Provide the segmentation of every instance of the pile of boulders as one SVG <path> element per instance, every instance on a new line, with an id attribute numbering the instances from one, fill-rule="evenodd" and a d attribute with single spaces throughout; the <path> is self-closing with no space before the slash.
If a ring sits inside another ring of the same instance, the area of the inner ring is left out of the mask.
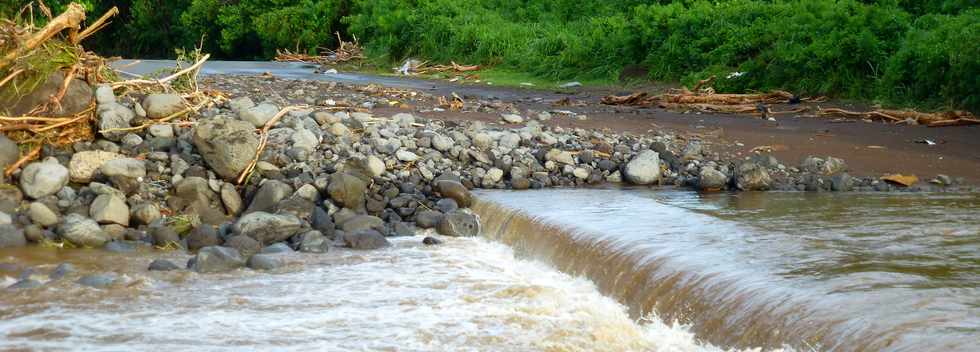
<path id="1" fill-rule="evenodd" d="M 193 124 L 160 124 L 141 130 L 104 133 L 95 142 L 81 142 L 66 150 L 45 148 L 40 159 L 14 172 L 9 184 L 0 185 L 0 247 L 22 246 L 31 243 L 128 251 L 144 245 L 164 249 L 183 249 L 196 254 L 185 267 L 200 272 L 219 272 L 241 267 L 266 270 L 284 265 L 283 254 L 293 252 L 323 253 L 334 247 L 377 249 L 389 246 L 389 236 L 413 236 L 428 229 L 442 236 L 478 236 L 481 221 L 467 209 L 473 204 L 472 189 L 529 189 L 614 184 L 688 186 L 704 190 L 763 190 L 776 189 L 827 190 L 880 189 L 875 180 L 847 177 L 844 161 L 834 158 L 807 158 L 799 168 L 788 168 L 766 154 L 744 160 L 724 161 L 698 141 L 681 143 L 670 133 L 659 132 L 641 136 L 545 126 L 537 119 L 502 113 L 501 120 L 518 128 L 473 121 L 427 120 L 406 112 L 387 116 L 313 108 L 292 110 L 268 131 L 268 143 L 243 185 L 237 181 L 259 151 L 259 132 L 283 107 L 271 101 L 257 103 L 246 95 L 202 112 Z M 105 86 L 97 89 L 99 129 L 117 131 L 177 112 L 183 103 L 179 97 L 160 93 L 119 102 Z M 0 165 L 7 166 L 17 159 L 16 145 L 0 135 Z M 150 270 L 173 270 L 185 266 L 158 259 L 150 265 Z M 437 244 L 440 240 L 434 233 L 422 243 Z"/>

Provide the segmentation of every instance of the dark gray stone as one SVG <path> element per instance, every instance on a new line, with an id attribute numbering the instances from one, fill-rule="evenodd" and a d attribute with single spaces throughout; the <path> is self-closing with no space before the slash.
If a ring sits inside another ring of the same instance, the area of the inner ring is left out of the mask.
<path id="1" fill-rule="evenodd" d="M 252 160 L 258 148 L 259 142 L 255 132 L 255 127 L 249 123 L 243 121 L 214 118 L 216 119 L 202 119 L 194 130 L 193 137 L 193 142 L 198 151 L 213 170 L 224 179 L 230 182 L 236 179 Z"/>
<path id="2" fill-rule="evenodd" d="M 265 247 L 260 250 L 259 254 L 275 254 L 292 253 L 295 251 L 286 244 L 287 243 L 280 242 Z"/>
<path id="3" fill-rule="evenodd" d="M 256 212 L 273 212 L 276 208 L 277 204 L 291 195 L 294 192 L 292 187 L 280 181 L 274 180 L 267 180 L 255 195 L 252 200 L 248 208 L 246 209 L 245 214 Z"/>
<path id="4" fill-rule="evenodd" d="M 187 245 L 187 249 L 191 251 L 196 251 L 204 247 L 222 245 L 222 240 L 215 229 L 215 228 L 209 225 L 202 225 L 191 230 L 186 237 Z"/>
<path id="5" fill-rule="evenodd" d="M 330 182 L 327 188 L 328 193 L 331 198 L 342 206 L 356 211 L 364 209 L 365 197 L 365 193 L 368 185 L 361 179 L 353 175 L 344 173 L 336 173 L 331 175 Z"/>
<path id="6" fill-rule="evenodd" d="M 136 251 L 137 247 L 135 243 L 130 242 L 118 241 L 113 241 L 108 243 L 104 246 L 104 250 L 115 253 L 121 253 L 132 252 Z"/>
<path id="7" fill-rule="evenodd" d="M 244 256 L 250 256 L 260 251 L 262 247 L 262 244 L 253 238 L 243 235 L 239 235 L 237 236 L 232 236 L 225 241 L 224 246 L 236 249 L 240 253 Z"/>
<path id="8" fill-rule="evenodd" d="M 149 271 L 168 271 L 179 270 L 180 268 L 178 265 L 169 260 L 165 259 L 154 259 L 150 264 L 148 268 Z"/>
<path id="9" fill-rule="evenodd" d="M 266 245 L 277 242 L 283 241 L 303 230 L 303 224 L 301 220 L 295 216 L 289 215 L 270 214 L 263 212 L 254 212 L 241 217 L 232 227 L 233 232 L 237 235 L 246 235 L 251 237 Z"/>
<path id="10" fill-rule="evenodd" d="M 104 273 L 100 274 L 94 274 L 83 276 L 76 282 L 81 285 L 96 288 L 106 288 L 116 283 L 118 279 L 117 275 L 113 273 Z"/>
<path id="11" fill-rule="evenodd" d="M 417 226 L 424 229 L 433 228 L 437 226 L 441 221 L 444 216 L 441 212 L 428 210 L 417 213 L 415 221 Z"/>
<path id="12" fill-rule="evenodd" d="M 347 233 L 351 233 L 366 229 L 373 229 L 383 233 L 385 226 L 384 221 L 378 217 L 367 215 L 359 215 L 361 216 L 356 216 L 346 221 L 341 225 L 341 229 Z"/>
<path id="13" fill-rule="evenodd" d="M 324 236 L 329 238 L 333 238 L 336 230 L 332 219 L 325 210 L 319 207 L 315 207 L 313 210 L 313 213 L 311 217 L 311 222 L 313 229 L 318 231 Z"/>
<path id="14" fill-rule="evenodd" d="M 68 275 L 74 274 L 77 271 L 73 265 L 69 263 L 60 263 L 49 275 L 50 280 L 58 280 L 63 278 Z"/>
<path id="15" fill-rule="evenodd" d="M 230 271 L 245 266 L 245 261 L 236 249 L 227 247 L 215 246 L 203 247 L 194 259 L 190 269 L 200 273 L 214 273 Z"/>
<path id="16" fill-rule="evenodd" d="M 478 219 L 475 215 L 466 213 L 459 211 L 458 211 L 445 215 L 437 227 L 437 231 L 444 236 L 463 237 L 472 237 L 480 235 L 480 224 Z"/>
<path id="17" fill-rule="evenodd" d="M 281 256 L 276 254 L 264 254 L 260 253 L 250 257 L 247 263 L 248 267 L 254 270 L 273 270 L 281 267 L 285 265 L 285 262 Z"/>
<path id="18" fill-rule="evenodd" d="M 446 180 L 442 180 L 435 182 L 434 187 L 436 191 L 443 196 L 455 200 L 458 206 L 466 209 L 472 205 L 472 194 L 468 189 L 459 182 Z"/>
<path id="19" fill-rule="evenodd" d="M 309 231 L 299 236 L 298 240 L 299 242 L 298 247 L 300 252 L 315 253 L 324 253 L 330 250 L 330 240 L 319 231 Z"/>
<path id="20" fill-rule="evenodd" d="M 443 198 L 436 202 L 436 208 L 443 213 L 450 213 L 460 208 L 454 199 L 448 198 Z"/>
<path id="21" fill-rule="evenodd" d="M 357 232 L 351 233 L 344 233 L 343 240 L 346 246 L 355 249 L 366 250 L 383 248 L 391 245 L 384 236 L 379 232 L 373 229 L 362 229 Z"/>

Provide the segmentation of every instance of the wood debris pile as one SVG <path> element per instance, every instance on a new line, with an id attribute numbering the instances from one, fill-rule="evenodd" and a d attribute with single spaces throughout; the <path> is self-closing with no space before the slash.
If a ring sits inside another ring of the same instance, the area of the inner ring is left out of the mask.
<path id="1" fill-rule="evenodd" d="M 80 42 L 107 25 L 110 18 L 118 14 L 118 9 L 113 8 L 95 21 L 85 27 L 86 14 L 84 7 L 77 3 L 70 3 L 64 13 L 54 17 L 42 3 L 38 3 L 40 13 L 46 16 L 47 23 L 41 28 L 34 27 L 34 17 L 23 19 L 24 13 L 34 13 L 34 3 L 28 5 L 13 19 L 0 19 L 0 130 L 4 135 L 18 143 L 22 150 L 20 161 L 4 170 L 7 174 L 40 155 L 41 146 L 48 145 L 59 147 L 82 141 L 93 140 L 97 133 L 120 131 L 96 131 L 98 116 L 97 103 L 91 92 L 96 86 L 107 84 L 112 88 L 116 97 L 123 98 L 130 94 L 176 93 L 184 97 L 187 108 L 176 114 L 157 120 L 150 119 L 140 126 L 123 129 L 137 131 L 154 124 L 166 122 L 189 114 L 224 98 L 218 93 L 200 91 L 197 86 L 196 75 L 208 56 L 195 51 L 194 64 L 186 68 L 178 67 L 177 72 L 162 79 L 140 79 L 120 81 L 102 57 L 84 50 Z"/>
<path id="2" fill-rule="evenodd" d="M 675 89 L 661 95 L 651 96 L 643 92 L 639 92 L 623 96 L 610 95 L 602 98 L 601 102 L 606 105 L 653 106 L 671 110 L 694 110 L 703 112 L 749 114 L 765 117 L 781 114 L 793 114 L 808 111 L 808 106 L 782 111 L 772 111 L 771 105 L 778 104 L 820 103 L 826 101 L 826 97 L 810 98 L 802 98 L 785 91 L 774 91 L 767 93 L 745 94 L 718 94 L 710 86 L 715 76 L 699 81 L 693 89 Z M 980 125 L 980 118 L 966 111 L 954 111 L 931 113 L 926 113 L 909 110 L 888 110 L 880 109 L 864 112 L 851 111 L 837 108 L 824 108 L 816 107 L 816 117 L 838 117 L 865 120 L 880 120 L 893 123 L 919 124 L 934 127 L 973 125 Z"/>
<path id="3" fill-rule="evenodd" d="M 651 96 L 646 93 L 640 92 L 624 96 L 607 96 L 601 99 L 601 103 L 609 105 L 651 106 L 674 110 L 695 110 L 703 112 L 732 113 L 741 113 L 767 117 L 771 115 L 803 112 L 807 108 L 800 108 L 783 111 L 773 111 L 769 106 L 773 104 L 797 104 L 803 102 L 820 102 L 826 99 L 822 97 L 816 98 L 802 98 L 785 91 L 774 91 L 767 93 L 741 94 L 719 94 L 710 86 L 716 77 L 713 76 L 707 79 L 699 81 L 697 85 L 691 89 L 684 88 L 671 90 L 660 95 Z"/>
<path id="4" fill-rule="evenodd" d="M 469 80 L 474 80 L 479 79 L 478 75 L 472 73 L 481 69 L 481 65 L 461 65 L 451 60 L 449 65 L 430 65 L 428 61 L 421 61 L 414 59 L 407 59 L 401 66 L 393 69 L 398 73 L 404 75 L 434 74 L 441 73 L 455 75 L 450 81 Z"/>
<path id="5" fill-rule="evenodd" d="M 337 49 L 333 50 L 326 49 L 320 50 L 320 55 L 312 55 L 301 53 L 297 49 L 296 52 L 288 50 L 278 50 L 274 61 L 285 62 L 303 62 L 314 63 L 322 65 L 334 65 L 364 59 L 363 49 L 355 36 L 352 41 L 344 41 L 338 31 L 336 34 L 339 45 Z"/>
<path id="6" fill-rule="evenodd" d="M 841 117 L 865 120 L 880 120 L 895 123 L 911 123 L 925 125 L 931 127 L 939 127 L 973 125 L 980 125 L 980 118 L 966 111 L 954 111 L 931 113 L 926 113 L 908 110 L 885 110 L 881 109 L 864 112 L 858 112 L 835 108 L 818 108 L 817 113 L 818 116 L 826 116 Z"/>

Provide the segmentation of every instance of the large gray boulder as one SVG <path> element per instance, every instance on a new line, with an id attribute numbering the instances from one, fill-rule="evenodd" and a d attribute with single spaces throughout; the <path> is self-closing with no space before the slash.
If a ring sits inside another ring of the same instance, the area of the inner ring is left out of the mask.
<path id="1" fill-rule="evenodd" d="M 351 233 L 366 229 L 374 229 L 380 231 L 384 231 L 384 221 L 377 217 L 369 215 L 360 215 L 345 221 L 341 224 L 341 228 L 344 232 Z"/>
<path id="2" fill-rule="evenodd" d="M 142 106 L 147 116 L 152 119 L 157 119 L 167 117 L 180 111 L 186 108 L 185 106 L 183 98 L 176 94 L 150 94 L 142 101 Z"/>
<path id="3" fill-rule="evenodd" d="M 50 74 L 44 82 L 25 96 L 21 97 L 11 96 L 0 96 L 0 112 L 7 116 L 21 116 L 27 114 L 39 105 L 48 103 L 52 96 L 59 94 L 64 85 L 65 76 L 61 71 L 57 70 Z M 67 89 L 58 106 L 49 106 L 49 113 L 53 116 L 71 116 L 88 109 L 94 97 L 93 89 L 83 80 L 74 78 L 69 81 Z"/>
<path id="4" fill-rule="evenodd" d="M 214 273 L 225 272 L 246 266 L 246 261 L 235 248 L 216 246 L 209 246 L 201 249 L 195 257 L 191 259 L 189 269 L 201 273 Z"/>
<path id="5" fill-rule="evenodd" d="M 245 212 L 246 214 L 259 211 L 266 212 L 272 212 L 280 202 L 290 196 L 293 192 L 293 188 L 289 185 L 283 182 L 276 180 L 267 180 L 262 185 L 258 192 L 254 196 L 251 203 Z"/>
<path id="6" fill-rule="evenodd" d="M 745 162 L 738 166 L 737 173 L 736 185 L 740 190 L 747 191 L 760 191 L 769 190 L 772 184 L 772 180 L 766 168 L 752 162 Z"/>
<path id="7" fill-rule="evenodd" d="M 378 231 L 371 229 L 364 229 L 353 233 L 345 233 L 343 239 L 345 246 L 353 249 L 366 250 L 383 248 L 391 245 L 384 236 Z"/>
<path id="8" fill-rule="evenodd" d="M 329 251 L 330 245 L 330 240 L 319 231 L 314 230 L 301 234 L 299 237 L 298 249 L 300 252 L 315 253 L 323 253 Z"/>
<path id="9" fill-rule="evenodd" d="M 59 216 L 45 204 L 38 202 L 34 202 L 30 204 L 28 211 L 29 216 L 34 223 L 45 227 L 50 227 L 56 225 L 59 221 Z"/>
<path id="10" fill-rule="evenodd" d="M 256 254 L 249 258 L 246 265 L 251 269 L 256 270 L 273 270 L 285 265 L 285 261 L 281 254 L 267 254 L 259 253 L 261 254 Z"/>
<path id="11" fill-rule="evenodd" d="M 455 200 L 458 206 L 464 208 L 469 208 L 472 204 L 472 194 L 465 186 L 458 182 L 450 180 L 440 180 L 435 183 L 435 190 L 442 196 Z"/>
<path id="12" fill-rule="evenodd" d="M 243 109 L 239 113 L 241 120 L 247 122 L 257 128 L 263 127 L 270 120 L 279 112 L 279 108 L 273 104 L 263 103 L 256 106 Z"/>
<path id="13" fill-rule="evenodd" d="M 187 249 L 191 251 L 195 251 L 210 246 L 222 245 L 222 240 L 215 229 L 209 225 L 200 225 L 190 231 L 186 237 Z"/>
<path id="14" fill-rule="evenodd" d="M 77 183 L 89 183 L 102 166 L 109 161 L 125 157 L 121 154 L 97 150 L 85 151 L 74 153 L 68 164 L 70 180 Z"/>
<path id="15" fill-rule="evenodd" d="M 125 129 L 131 127 L 131 121 L 135 118 L 135 113 L 127 107 L 117 103 L 113 102 L 99 105 L 98 112 L 99 119 L 98 124 L 100 133 L 107 139 L 113 141 L 119 141 L 129 132 L 123 131 L 113 131 L 116 129 Z"/>
<path id="16" fill-rule="evenodd" d="M 336 173 L 331 175 L 330 182 L 327 188 L 328 193 L 332 199 L 344 207 L 354 210 L 359 210 L 363 209 L 365 200 L 365 194 L 367 187 L 366 182 L 353 175 L 345 173 Z"/>
<path id="17" fill-rule="evenodd" d="M 480 224 L 478 219 L 475 215 L 459 211 L 455 211 L 444 216 L 437 227 L 437 232 L 445 236 L 462 237 L 472 237 L 480 235 Z"/>
<path id="18" fill-rule="evenodd" d="M 208 165 L 219 175 L 229 181 L 235 180 L 249 164 L 254 157 L 259 145 L 259 141 L 254 131 L 254 126 L 246 122 L 234 120 L 220 119 L 209 119 L 201 121 L 195 129 L 193 135 L 193 143 Z"/>
<path id="19" fill-rule="evenodd" d="M 728 178 L 724 173 L 712 167 L 705 167 L 701 169 L 699 180 L 699 188 L 703 191 L 719 191 L 727 188 Z"/>
<path id="20" fill-rule="evenodd" d="M 82 246 L 99 248 L 111 239 L 102 229 L 96 221 L 77 214 L 69 214 L 64 219 L 62 224 L 59 229 L 61 237 L 78 246 Z"/>
<path id="21" fill-rule="evenodd" d="M 124 199 L 118 197 L 110 194 L 102 194 L 95 199 L 91 205 L 90 210 L 90 216 L 97 222 L 103 224 L 118 224 L 124 226 L 129 226 L 130 210 Z"/>
<path id="22" fill-rule="evenodd" d="M 290 215 L 280 215 L 263 212 L 254 212 L 242 216 L 232 227 L 233 233 L 237 235 L 245 235 L 253 238 L 266 245 L 277 242 L 283 241 L 303 230 L 303 222 L 294 216 Z"/>
<path id="23" fill-rule="evenodd" d="M 652 184 L 658 181 L 661 174 L 659 154 L 652 150 L 644 150 L 635 157 L 625 166 L 624 173 L 627 181 L 639 185 L 647 185 Z"/>
<path id="24" fill-rule="evenodd" d="M 43 162 L 35 162 L 28 165 L 24 168 L 20 176 L 20 183 L 23 193 L 29 197 L 36 199 L 55 194 L 69 183 L 69 173 L 68 169 L 61 165 L 54 159 L 49 159 Z"/>
<path id="25" fill-rule="evenodd" d="M 146 176 L 146 170 L 145 163 L 141 160 L 130 158 L 122 158 L 110 160 L 101 165 L 100 170 L 103 175 L 107 176 L 114 185 L 125 193 L 132 193 L 139 189 L 141 183 Z"/>

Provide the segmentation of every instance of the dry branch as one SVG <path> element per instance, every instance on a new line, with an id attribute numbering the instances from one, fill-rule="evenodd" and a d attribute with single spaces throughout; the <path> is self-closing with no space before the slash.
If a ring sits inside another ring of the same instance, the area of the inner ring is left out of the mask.
<path id="1" fill-rule="evenodd" d="M 195 75 L 198 69 L 210 58 L 210 54 L 204 54 L 197 62 L 190 66 L 171 75 L 161 79 L 155 80 L 149 80 L 141 79 L 117 82 L 112 84 L 113 89 L 130 86 L 150 85 L 153 86 L 166 86 L 171 81 L 183 75 L 190 74 Z"/>
<path id="2" fill-rule="evenodd" d="M 32 35 L 0 59 L 0 69 L 4 68 L 12 63 L 19 57 L 36 48 L 57 34 L 66 29 L 77 30 L 85 19 L 85 11 L 83 7 L 76 3 L 70 3 L 66 11 L 57 17 L 53 19 L 43 28 Z"/>
<path id="3" fill-rule="evenodd" d="M 38 145 L 27 154 L 18 159 L 16 162 L 7 167 L 4 171 L 5 176 L 9 176 L 13 174 L 13 172 L 28 162 L 37 158 L 40 153 L 42 146 Z"/>
<path id="4" fill-rule="evenodd" d="M 247 166 L 242 172 L 237 180 L 236 184 L 240 185 L 247 179 L 254 169 L 258 161 L 268 142 L 268 132 L 280 119 L 291 111 L 304 108 L 306 106 L 288 106 L 279 111 L 275 116 L 266 123 L 260 132 L 260 143 L 253 158 Z"/>

